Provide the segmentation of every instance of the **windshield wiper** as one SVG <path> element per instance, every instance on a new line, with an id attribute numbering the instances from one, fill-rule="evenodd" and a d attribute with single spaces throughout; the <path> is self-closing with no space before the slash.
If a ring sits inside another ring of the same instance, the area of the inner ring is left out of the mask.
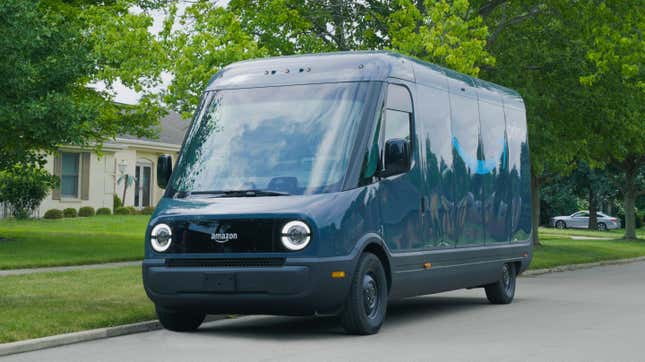
<path id="1" fill-rule="evenodd" d="M 268 190 L 248 189 L 243 190 L 221 190 L 203 191 L 199 191 L 178 193 L 174 196 L 181 198 L 199 195 L 214 197 L 244 197 L 267 196 L 287 196 L 291 194 L 287 192 L 274 191 Z"/>

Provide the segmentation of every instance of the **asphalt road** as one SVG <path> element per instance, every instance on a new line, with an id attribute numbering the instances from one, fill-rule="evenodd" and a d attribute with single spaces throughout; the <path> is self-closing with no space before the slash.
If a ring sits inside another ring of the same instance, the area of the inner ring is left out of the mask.
<path id="1" fill-rule="evenodd" d="M 497 361 L 645 361 L 645 262 L 520 278 L 515 303 L 505 306 L 494 306 L 487 303 L 482 290 L 467 290 L 416 298 L 400 302 L 390 307 L 385 325 L 378 335 L 361 337 L 344 335 L 333 318 L 304 318 L 259 316 L 212 322 L 203 326 L 196 334 L 181 334 L 165 331 L 156 331 L 84 343 L 5 357 L 6 361 L 230 361 L 421 361 L 438 360 Z"/>

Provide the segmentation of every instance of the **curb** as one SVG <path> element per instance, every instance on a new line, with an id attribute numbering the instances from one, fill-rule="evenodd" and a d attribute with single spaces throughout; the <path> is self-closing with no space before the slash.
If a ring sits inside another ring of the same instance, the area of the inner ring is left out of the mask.
<path id="1" fill-rule="evenodd" d="M 624 259 L 619 259 L 602 261 L 598 262 L 578 264 L 572 264 L 560 266 L 550 268 L 531 270 L 527 270 L 520 275 L 528 277 L 557 272 L 573 271 L 582 269 L 586 269 L 600 266 L 615 265 L 625 264 L 643 261 L 645 261 L 645 256 L 641 256 L 643 257 L 639 257 Z"/>
<path id="2" fill-rule="evenodd" d="M 162 329 L 161 323 L 157 320 L 149 321 L 117 326 L 70 333 L 8 343 L 0 344 L 0 357 L 15 354 L 39 350 L 95 340 L 146 332 Z M 204 323 L 229 318 L 229 316 L 221 315 L 213 315 L 206 318 Z"/>

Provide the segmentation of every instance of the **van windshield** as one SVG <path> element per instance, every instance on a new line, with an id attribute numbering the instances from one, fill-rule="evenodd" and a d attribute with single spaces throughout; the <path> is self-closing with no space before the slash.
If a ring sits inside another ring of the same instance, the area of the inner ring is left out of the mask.
<path id="1" fill-rule="evenodd" d="M 171 182 L 171 192 L 227 194 L 244 197 L 243 191 L 253 190 L 259 195 L 309 194 L 339 191 L 342 187 L 361 123 L 367 113 L 366 106 L 370 97 L 378 93 L 379 85 L 373 82 L 355 82 L 351 83 L 316 84 L 215 91 L 206 95 L 204 102 L 189 132 Z"/>

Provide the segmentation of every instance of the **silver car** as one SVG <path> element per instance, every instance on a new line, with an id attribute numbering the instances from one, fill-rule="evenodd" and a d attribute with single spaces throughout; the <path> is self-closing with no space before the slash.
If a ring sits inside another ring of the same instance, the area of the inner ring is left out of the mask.
<path id="1" fill-rule="evenodd" d="M 589 222 L 589 212 L 585 210 L 576 212 L 568 216 L 558 216 L 551 218 L 550 225 L 559 229 L 572 228 L 588 228 Z M 609 216 L 601 212 L 597 212 L 597 226 L 598 230 L 618 229 L 622 226 L 618 218 Z"/>

